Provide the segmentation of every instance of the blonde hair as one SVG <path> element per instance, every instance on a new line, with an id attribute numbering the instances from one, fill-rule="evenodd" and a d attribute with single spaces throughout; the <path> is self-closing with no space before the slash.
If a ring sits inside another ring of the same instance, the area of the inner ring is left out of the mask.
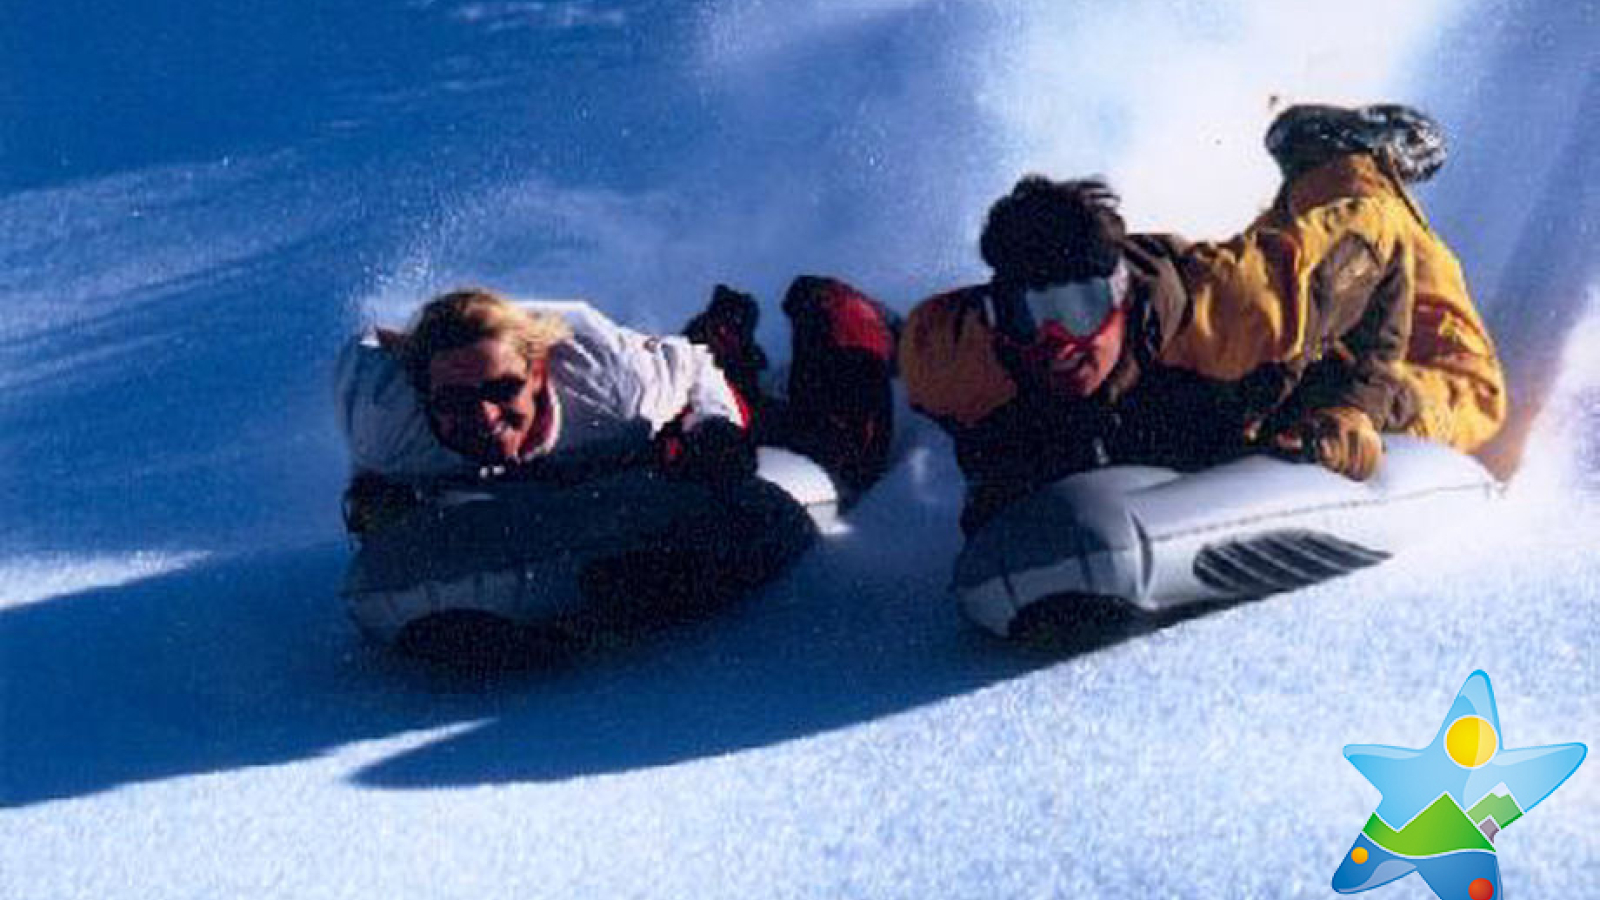
<path id="1" fill-rule="evenodd" d="M 571 327 L 557 314 L 526 310 L 491 290 L 480 288 L 466 288 L 445 293 L 430 300 L 419 310 L 405 336 L 400 353 L 401 360 L 413 384 L 424 392 L 428 389 L 429 367 L 434 356 L 445 351 L 472 345 L 484 340 L 501 340 L 533 366 L 545 359 L 553 347 L 572 337 Z"/>

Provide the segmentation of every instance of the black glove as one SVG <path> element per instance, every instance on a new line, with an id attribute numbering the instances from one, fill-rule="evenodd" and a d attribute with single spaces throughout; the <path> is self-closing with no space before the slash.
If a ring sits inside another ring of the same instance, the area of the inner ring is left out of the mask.
<path id="1" fill-rule="evenodd" d="M 753 476 L 756 470 L 756 456 L 754 446 L 745 430 L 729 420 L 714 417 L 683 431 L 675 422 L 658 436 L 659 465 L 663 473 L 671 478 L 710 484 L 725 484 Z"/>
<path id="2" fill-rule="evenodd" d="M 389 480 L 372 472 L 360 472 L 353 476 L 343 498 L 343 511 L 346 528 L 350 534 L 358 536 L 370 534 L 388 527 L 402 520 L 423 502 L 417 489 L 407 484 Z"/>

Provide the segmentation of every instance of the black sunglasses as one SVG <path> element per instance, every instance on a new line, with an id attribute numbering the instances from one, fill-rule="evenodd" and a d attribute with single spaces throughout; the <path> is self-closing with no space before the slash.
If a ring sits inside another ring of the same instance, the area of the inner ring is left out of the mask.
<path id="1" fill-rule="evenodd" d="M 431 392 L 429 398 L 429 409 L 437 414 L 460 416 L 469 414 L 484 402 L 503 407 L 514 401 L 527 385 L 528 379 L 514 376 L 503 376 L 474 386 L 458 385 L 443 386 Z"/>

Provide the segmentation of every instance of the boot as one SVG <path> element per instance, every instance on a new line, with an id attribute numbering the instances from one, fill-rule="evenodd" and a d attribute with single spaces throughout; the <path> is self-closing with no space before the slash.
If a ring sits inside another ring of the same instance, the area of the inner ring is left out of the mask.
<path id="1" fill-rule="evenodd" d="M 782 306 L 793 327 L 793 352 L 782 443 L 815 460 L 827 470 L 840 488 L 842 506 L 848 506 L 882 476 L 887 466 L 893 427 L 891 382 L 895 373 L 895 349 L 900 322 L 893 312 L 844 281 L 803 275 L 792 282 Z"/>
<path id="2" fill-rule="evenodd" d="M 755 339 L 754 332 L 759 320 L 759 309 L 753 296 L 718 283 L 706 309 L 691 319 L 682 332 L 692 341 L 706 346 L 728 379 L 730 384 L 752 408 L 760 405 L 759 374 L 768 367 L 768 359 Z"/>

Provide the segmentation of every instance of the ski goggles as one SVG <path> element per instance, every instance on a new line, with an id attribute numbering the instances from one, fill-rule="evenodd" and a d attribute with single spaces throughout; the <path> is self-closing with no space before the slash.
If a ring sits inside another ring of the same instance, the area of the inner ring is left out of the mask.
<path id="1" fill-rule="evenodd" d="M 1071 338 L 1087 339 L 1096 335 L 1106 326 L 1115 311 L 1123 305 L 1128 279 L 1125 263 L 1120 262 L 1109 276 L 1048 285 L 1024 291 L 1017 306 L 1016 336 L 1026 341 L 1034 340 L 1043 330 L 1061 331 Z"/>

